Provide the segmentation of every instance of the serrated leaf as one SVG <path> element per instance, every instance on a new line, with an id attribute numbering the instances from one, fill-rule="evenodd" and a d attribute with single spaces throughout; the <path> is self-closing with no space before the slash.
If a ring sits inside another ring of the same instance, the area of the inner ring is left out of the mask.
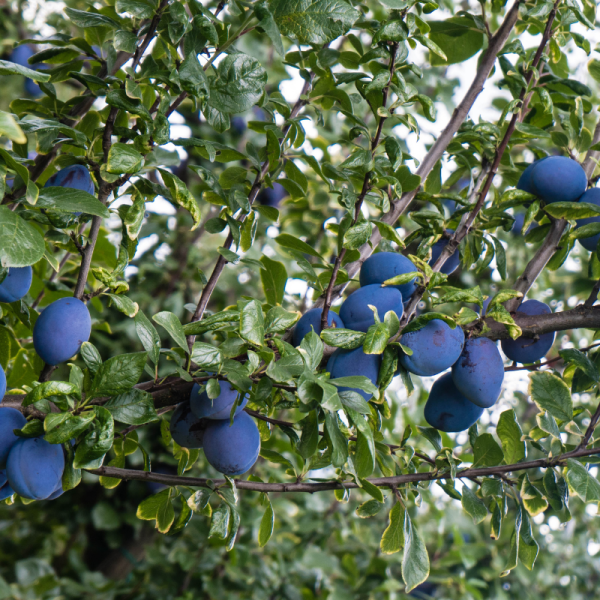
<path id="1" fill-rule="evenodd" d="M 571 395 L 568 387 L 564 381 L 555 375 L 546 371 L 532 373 L 529 375 L 530 381 L 529 392 L 534 402 L 543 410 L 547 411 L 554 417 L 563 421 L 571 421 L 573 417 L 573 405 Z"/>

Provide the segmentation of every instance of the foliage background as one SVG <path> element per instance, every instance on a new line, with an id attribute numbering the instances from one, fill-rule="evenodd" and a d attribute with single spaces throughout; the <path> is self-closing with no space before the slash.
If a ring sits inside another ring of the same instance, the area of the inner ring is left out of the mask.
<path id="1" fill-rule="evenodd" d="M 135 517 L 138 504 L 157 488 L 149 484 L 128 481 L 111 490 L 100 486 L 97 477 L 84 474 L 84 483 L 55 501 L 0 506 L 0 599 L 110 598 L 282 598 L 297 599 L 404 598 L 399 554 L 383 555 L 378 548 L 389 510 L 361 520 L 354 511 L 368 496 L 353 492 L 348 502 L 338 502 L 331 493 L 271 495 L 276 517 L 273 537 L 263 549 L 256 543 L 264 509 L 260 493 L 241 493 L 242 524 L 234 550 L 227 552 L 223 540 L 207 539 L 210 519 L 197 515 L 182 532 L 166 537 Z M 410 512 L 428 546 L 431 562 L 430 586 L 420 590 L 440 598 L 595 598 L 600 565 L 600 537 L 595 506 L 572 501 L 573 519 L 563 526 L 551 510 L 535 518 L 535 530 L 540 549 L 537 565 L 531 573 L 521 565 L 504 578 L 497 577 L 506 564 L 511 530 L 505 526 L 500 541 L 489 541 L 489 519 L 476 526 L 460 506 L 433 484 L 422 488 L 422 502 Z M 209 273 L 224 237 L 201 229 L 190 233 L 190 213 L 160 200 L 148 204 L 137 251 L 126 272 L 131 297 L 148 316 L 167 309 L 186 323 L 201 291 L 202 273 Z M 281 231 L 301 237 L 324 255 L 335 258 L 334 239 L 322 226 L 340 206 L 316 179 L 311 179 L 308 197 L 283 202 L 279 225 L 260 219 L 256 245 L 247 256 L 257 259 L 264 253 L 284 261 L 289 275 L 284 304 L 287 309 L 304 311 L 311 298 L 293 260 L 281 253 L 273 238 Z M 410 60 L 423 69 L 423 77 L 405 73 L 408 82 L 436 102 L 438 119 L 428 123 L 420 109 L 412 113 L 423 129 L 420 137 L 400 125 L 393 130 L 406 151 L 419 160 L 463 93 L 478 58 L 451 67 L 429 65 L 429 55 L 420 48 L 411 51 Z M 4 59 L 15 41 L 25 37 L 72 31 L 64 18 L 64 3 L 44 2 L 4 5 L 0 27 Z M 562 270 L 543 272 L 530 295 L 563 310 L 588 297 L 592 282 L 588 275 L 588 253 L 576 245 Z M 93 299 L 93 341 L 104 358 L 141 350 L 132 321 L 100 300 Z M 268 71 L 268 91 L 279 89 L 292 104 L 301 89 L 293 68 L 285 68 L 266 36 L 253 31 L 237 42 L 241 50 L 258 58 Z M 170 118 L 172 138 L 193 136 L 243 148 L 248 139 L 262 146 L 261 134 L 250 129 L 241 134 L 233 128 L 218 134 L 186 103 Z M 420 387 L 409 400 L 399 380 L 390 386 L 392 417 L 383 424 L 387 442 L 398 441 L 407 424 L 423 424 L 422 411 L 431 380 L 415 381 Z M 319 124 L 316 113 L 307 111 L 309 144 L 303 148 L 338 164 L 351 149 L 341 134 L 345 124 L 331 112 Z M 241 295 L 264 299 L 259 273 L 253 266 L 227 267 L 209 305 L 215 312 L 237 302 Z M 488 417 L 491 427 L 505 408 L 514 407 L 525 430 L 535 425 L 535 409 L 527 395 L 527 378 L 521 371 L 507 375 L 506 392 Z M 508 282 L 515 281 L 536 248 L 516 233 L 499 233 L 507 252 Z M 470 115 L 475 119 L 497 120 L 508 92 L 493 85 L 503 78 L 498 68 Z M 161 439 L 159 424 L 149 424 L 139 434 L 153 458 L 153 469 L 174 473 L 178 464 Z M 564 48 L 563 76 L 570 74 L 592 88 L 592 104 L 597 107 L 598 83 L 586 72 L 587 54 L 570 42 Z M 95 255 L 98 266 L 115 267 L 121 226 L 118 217 L 105 221 Z M 492 295 L 503 285 L 494 264 L 479 275 L 461 269 L 452 278 L 452 285 L 467 288 L 479 283 L 484 294 Z M 76 258 L 66 266 L 64 278 L 45 296 L 44 303 L 71 293 L 79 262 Z M 21 78 L 11 77 L 0 86 L 0 109 L 4 111 L 20 92 Z M 554 349 L 589 346 L 592 333 L 585 331 L 559 336 Z M 478 13 L 479 3 L 446 3 L 433 15 L 438 21 L 461 9 Z M 44 260 L 37 265 L 30 299 L 36 298 L 49 274 Z M 298 462 L 286 437 L 276 435 L 267 446 Z M 281 469 L 262 460 L 257 470 L 264 480 L 281 478 Z M 530 162 L 533 156 L 525 144 L 512 149 L 514 162 Z M 212 166 L 193 151 L 172 161 Z M 181 175 L 197 198 L 200 194 L 198 178 L 182 170 Z M 214 474 L 201 455 L 192 474 Z M 398 224 L 408 234 L 418 225 L 405 215 Z M 75 91 L 66 83 L 56 85 L 61 98 L 69 98 Z M 128 458 L 128 466 L 141 469 L 143 461 L 139 451 Z M 364 2 L 379 19 L 386 11 L 378 2 Z M 214 208 L 206 202 L 200 204 L 203 220 L 215 216 Z M 261 120 L 259 108 L 244 115 L 245 122 Z M 522 37 L 526 48 L 536 46 L 537 38 L 526 33 Z M 499 22 L 504 10 L 489 13 L 493 29 Z M 69 0 L 65 6 L 85 10 L 86 4 Z M 591 40 L 594 49 L 596 35 L 575 24 Z M 69 370 L 63 366 L 55 378 L 67 379 Z M 589 394 L 575 398 L 593 408 Z M 586 126 L 593 131 L 595 114 L 586 117 Z M 453 166 L 444 164 L 442 173 L 445 180 Z M 457 435 L 456 444 L 467 444 L 466 435 Z M 394 499 L 386 492 L 388 509 Z M 513 184 L 508 176 L 500 185 Z M 213 10 L 217 3 L 204 3 Z"/>

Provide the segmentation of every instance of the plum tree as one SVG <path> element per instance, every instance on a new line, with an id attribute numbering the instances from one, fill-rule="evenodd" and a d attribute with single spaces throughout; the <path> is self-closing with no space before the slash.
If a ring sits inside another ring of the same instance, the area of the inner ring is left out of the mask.
<path id="1" fill-rule="evenodd" d="M 190 397 L 190 407 L 192 412 L 198 419 L 225 420 L 229 420 L 232 407 L 238 397 L 239 393 L 228 381 L 219 381 L 220 392 L 216 398 L 211 399 L 206 390 L 201 392 L 201 386 L 197 383 L 193 386 Z M 245 394 L 236 409 L 236 415 L 240 413 L 247 404 L 248 398 Z"/>
<path id="2" fill-rule="evenodd" d="M 363 287 L 373 284 L 381 284 L 395 276 L 417 271 L 417 269 L 410 259 L 399 253 L 391 252 L 380 252 L 372 255 L 363 263 L 360 272 L 360 285 Z M 415 283 L 416 277 L 409 282 L 404 284 L 390 286 L 401 291 L 403 302 L 407 302 L 414 292 L 416 288 Z"/>
<path id="3" fill-rule="evenodd" d="M 460 264 L 460 257 L 458 253 L 454 253 L 441 267 L 440 272 L 449 275 L 456 271 Z M 431 248 L 432 255 L 429 264 L 432 265 L 436 262 L 443 250 L 448 243 L 448 239 L 444 238 L 440 238 Z M 451 235 L 455 232 L 451 230 L 447 230 L 446 235 Z"/>
<path id="4" fill-rule="evenodd" d="M 185 402 L 178 405 L 171 417 L 170 426 L 170 432 L 176 443 L 185 448 L 202 448 L 204 432 L 209 422 L 205 419 L 199 419 L 191 410 L 190 403 Z"/>
<path id="5" fill-rule="evenodd" d="M 260 434 L 254 421 L 245 411 L 236 415 L 231 426 L 229 420 L 212 420 L 208 425 L 204 434 L 204 452 L 207 460 L 211 466 L 221 473 L 231 476 L 243 474 L 249 470 L 257 460 L 260 449 Z"/>
<path id="6" fill-rule="evenodd" d="M 6 472 L 9 484 L 16 493 L 25 498 L 36 500 L 46 499 L 57 491 L 60 486 L 65 464 L 62 446 L 49 443 L 42 438 L 21 438 L 11 448 L 6 465 Z"/>
<path id="7" fill-rule="evenodd" d="M 5 468 L 10 450 L 19 439 L 12 431 L 23 428 L 27 422 L 24 416 L 16 409 L 4 406 L 0 406 L 0 469 Z"/>
<path id="8" fill-rule="evenodd" d="M 81 190 L 93 195 L 95 190 L 94 183 L 89 172 L 83 165 L 75 164 L 62 169 L 51 176 L 46 182 L 44 187 L 63 187 Z"/>
<path id="9" fill-rule="evenodd" d="M 339 348 L 332 354 L 328 361 L 326 369 L 330 373 L 331 379 L 360 375 L 369 378 L 373 384 L 377 384 L 379 370 L 381 362 L 381 356 L 374 354 L 365 354 L 362 346 L 352 350 L 347 350 Z M 348 390 L 359 393 L 368 401 L 372 396 L 372 394 L 357 388 L 351 388 L 339 387 L 340 391 Z"/>
<path id="10" fill-rule="evenodd" d="M 380 284 L 372 284 L 360 288 L 354 292 L 345 300 L 341 306 L 339 314 L 345 326 L 353 330 L 366 332 L 370 326 L 375 323 L 375 319 L 374 314 L 369 305 L 376 306 L 380 319 L 383 319 L 385 314 L 389 311 L 394 311 L 400 319 L 404 312 L 402 294 L 396 289 L 392 287 L 384 287 Z"/>
<path id="11" fill-rule="evenodd" d="M 550 156 L 544 160 L 535 162 L 529 176 L 529 182 L 523 184 L 528 186 L 527 190 L 532 189 L 534 193 L 547 203 L 562 202 L 573 202 L 578 201 L 582 194 L 586 191 L 588 183 L 586 174 L 578 162 L 570 158 L 559 156 Z"/>
<path id="12" fill-rule="evenodd" d="M 400 340 L 401 344 L 412 350 L 412 356 L 400 351 L 399 356 L 399 363 L 410 372 L 420 376 L 431 376 L 436 375 L 449 368 L 457 361 L 463 349 L 464 339 L 464 333 L 461 327 L 452 328 L 441 319 L 432 319 L 421 329 L 403 334 Z"/>
<path id="13" fill-rule="evenodd" d="M 495 404 L 500 395 L 504 376 L 504 368 L 503 361 L 496 344 L 486 337 L 467 339 L 460 357 L 452 368 L 452 377 L 457 390 L 470 401 L 483 408 L 488 408 Z"/>
<path id="14" fill-rule="evenodd" d="M 591 188 L 584 193 L 579 200 L 580 202 L 592 204 L 600 207 L 600 188 Z M 600 240 L 600 233 L 584 238 L 578 238 L 579 243 L 586 249 L 591 252 L 595 251 L 599 240 Z M 577 228 L 594 223 L 600 223 L 600 216 L 596 216 L 578 220 Z"/>
<path id="15" fill-rule="evenodd" d="M 425 420 L 433 427 L 443 432 L 458 432 L 467 430 L 480 418 L 484 409 L 467 399 L 456 387 L 453 380 L 452 373 L 446 373 L 437 379 L 432 386 L 424 411 Z"/>
<path id="16" fill-rule="evenodd" d="M 33 332 L 33 341 L 36 352 L 48 365 L 56 365 L 67 360 L 77 354 L 82 344 L 90 339 L 91 327 L 91 317 L 85 304 L 77 298 L 66 297 L 53 302 L 44 309 L 36 321 Z"/>
<path id="17" fill-rule="evenodd" d="M 321 334 L 321 324 L 322 308 L 314 308 L 309 310 L 299 319 L 294 328 L 292 336 L 292 345 L 299 346 L 306 335 L 314 330 L 316 334 Z M 327 316 L 328 325 L 338 328 L 344 328 L 345 326 L 342 320 L 338 314 L 330 310 Z"/>
<path id="18" fill-rule="evenodd" d="M 28 292 L 31 286 L 33 274 L 32 269 L 29 265 L 28 267 L 15 267 L 9 268 L 5 278 L 0 284 L 0 301 L 9 303 L 18 301 L 24 297 Z"/>
<path id="19" fill-rule="evenodd" d="M 555 339 L 555 332 L 551 332 L 540 335 L 536 338 L 524 336 L 521 336 L 516 339 L 503 339 L 501 345 L 503 352 L 510 360 L 525 364 L 533 363 L 545 356 L 552 346 Z M 527 300 L 520 305 L 517 312 L 521 314 L 533 316 L 537 315 L 548 314 L 552 312 L 550 307 L 544 303 L 537 300 Z"/>

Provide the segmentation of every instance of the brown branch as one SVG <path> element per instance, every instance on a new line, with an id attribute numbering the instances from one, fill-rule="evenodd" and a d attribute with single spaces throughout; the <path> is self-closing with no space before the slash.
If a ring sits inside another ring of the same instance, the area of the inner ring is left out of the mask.
<path id="1" fill-rule="evenodd" d="M 447 147 L 466 118 L 474 103 L 482 91 L 499 53 L 508 39 L 518 19 L 518 12 L 523 0 L 516 0 L 508 12 L 503 22 L 489 42 L 488 47 L 480 63 L 476 74 L 471 85 L 460 103 L 454 111 L 448 124 L 438 138 L 424 158 L 416 172 L 424 181 L 445 152 Z M 369 243 L 363 245 L 360 249 L 361 258 L 345 267 L 350 279 L 357 274 L 362 264 L 370 255 L 382 239 L 377 227 L 373 232 Z M 390 211 L 384 215 L 381 220 L 386 223 L 393 225 L 404 212 L 416 195 L 419 189 L 404 193 L 399 200 L 393 202 Z M 341 295 L 347 284 L 343 284 L 335 288 L 336 296 Z"/>
<path id="2" fill-rule="evenodd" d="M 190 322 L 194 322 L 201 319 L 219 279 L 228 261 L 220 254 L 207 283 L 202 292 L 195 311 Z M 249 204 L 252 206 L 262 186 L 263 181 L 269 170 L 269 161 L 267 160 L 262 165 L 255 178 L 248 197 Z M 299 98 L 295 104 L 289 116 L 288 121 L 295 118 L 301 110 L 308 102 L 304 97 L 310 89 L 314 75 L 312 73 L 310 79 L 305 82 Z M 230 231 L 223 245 L 224 248 L 229 249 L 233 242 L 233 237 Z M 281 145 L 284 145 L 289 130 L 291 126 L 291 122 L 288 123 L 283 130 L 284 135 L 282 139 Z M 196 337 L 190 334 L 187 338 L 190 351 Z M 237 220 L 242 223 L 247 215 L 243 213 Z"/>
<path id="3" fill-rule="evenodd" d="M 597 280 L 594 285 L 591 293 L 587 300 L 585 301 L 584 305 L 587 307 L 592 307 L 596 301 L 598 297 L 598 293 L 600 292 L 600 280 Z"/>
<path id="4" fill-rule="evenodd" d="M 102 218 L 94 215 L 88 237 L 88 241 L 83 252 L 81 265 L 74 293 L 74 298 L 82 299 L 84 292 L 91 265 L 94 250 L 102 222 Z"/>
<path id="5" fill-rule="evenodd" d="M 170 486 L 180 486 L 213 488 L 228 485 L 226 480 L 187 477 L 148 472 L 144 471 L 111 467 L 87 470 L 92 474 L 126 480 L 136 480 L 161 483 Z M 513 464 L 490 467 L 468 468 L 458 472 L 455 477 L 459 479 L 480 477 L 499 476 L 524 470 L 546 468 L 560 466 L 569 458 L 576 459 L 600 454 L 600 447 L 590 449 L 577 449 L 560 456 Z M 355 489 L 359 487 L 352 481 L 348 481 L 277 483 L 267 483 L 251 481 L 244 481 L 235 479 L 237 489 L 271 493 L 293 493 L 300 492 L 311 493 L 341 489 Z M 405 474 L 391 477 L 372 478 L 368 480 L 374 485 L 392 489 L 396 486 L 425 481 L 434 481 L 449 478 L 449 472 L 430 471 Z"/>

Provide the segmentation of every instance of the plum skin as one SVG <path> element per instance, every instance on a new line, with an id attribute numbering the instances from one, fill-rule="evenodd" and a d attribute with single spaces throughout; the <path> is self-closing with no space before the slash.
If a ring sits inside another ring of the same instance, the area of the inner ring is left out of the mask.
<path id="1" fill-rule="evenodd" d="M 220 389 L 220 393 L 218 397 L 211 400 L 206 392 L 199 393 L 201 388 L 199 384 L 195 383 L 192 389 L 190 397 L 190 406 L 191 410 L 198 419 L 204 418 L 214 420 L 229 420 L 231 409 L 238 396 L 238 391 L 227 381 L 219 381 Z M 248 398 L 245 394 L 240 404 L 236 409 L 236 416 L 240 413 L 247 404 Z"/>
<path id="2" fill-rule="evenodd" d="M 0 470 L 0 501 L 5 500 L 14 494 L 14 490 L 9 485 L 5 470 Z"/>
<path id="3" fill-rule="evenodd" d="M 178 405 L 174 411 L 170 423 L 170 429 L 171 435 L 177 444 L 183 447 L 195 449 L 202 448 L 204 432 L 207 425 L 207 421 L 203 419 L 199 419 L 194 415 L 188 402 L 185 402 Z"/>
<path id="4" fill-rule="evenodd" d="M 496 343 L 484 337 L 467 339 L 459 359 L 452 368 L 452 377 L 457 390 L 470 401 L 483 408 L 489 408 L 494 405 L 500 395 L 502 385 L 504 378 L 504 367 L 502 358 L 498 350 Z"/>
<path id="5" fill-rule="evenodd" d="M 236 415 L 231 426 L 229 420 L 211 420 L 204 434 L 204 450 L 206 458 L 210 465 L 221 473 L 231 476 L 240 475 L 248 471 L 256 462 L 260 449 L 260 436 L 258 428 L 252 418 L 245 412 Z"/>
<path id="6" fill-rule="evenodd" d="M 457 361 L 463 349 L 464 341 L 464 332 L 459 326 L 452 330 L 443 320 L 434 319 L 418 330 L 406 333 L 400 338 L 400 343 L 413 351 L 412 355 L 400 353 L 399 362 L 408 371 L 419 376 L 431 376 L 436 375 L 449 368 Z"/>
<path id="7" fill-rule="evenodd" d="M 38 355 L 49 365 L 56 365 L 69 359 L 79 352 L 82 343 L 88 341 L 91 333 L 91 318 L 87 307 L 81 300 L 71 297 L 64 297 L 50 304 L 42 311 L 35 324 L 33 334 L 34 347 Z"/>
<path id="8" fill-rule="evenodd" d="M 516 340 L 506 339 L 502 340 L 501 345 L 504 354 L 511 360 L 519 363 L 526 364 L 532 363 L 544 357 L 553 345 L 555 338 L 555 331 L 541 335 L 537 340 L 523 336 L 518 337 Z M 518 308 L 517 313 L 534 316 L 544 314 L 549 314 L 552 312 L 549 306 L 537 300 L 529 300 L 522 303 Z"/>
<path id="9" fill-rule="evenodd" d="M 327 370 L 330 374 L 332 380 L 337 378 L 351 376 L 364 376 L 370 379 L 373 384 L 377 385 L 378 376 L 381 360 L 381 355 L 371 354 L 365 354 L 362 346 L 352 350 L 347 350 L 339 348 L 332 354 L 327 363 Z M 369 401 L 372 395 L 362 390 L 355 388 L 340 387 L 337 391 L 353 391 L 361 394 L 366 401 Z"/>
<path id="10" fill-rule="evenodd" d="M 578 201 L 593 204 L 600 207 L 600 188 L 591 188 L 584 193 Z M 590 237 L 578 239 L 578 242 L 586 249 L 591 252 L 596 251 L 597 244 L 600 239 L 600 233 Z M 578 220 L 577 228 L 588 224 L 600 222 L 600 216 L 596 216 Z"/>
<path id="11" fill-rule="evenodd" d="M 20 438 L 11 450 L 8 458 L 6 472 L 9 484 L 14 491 L 23 497 L 35 500 L 43 500 L 56 493 L 60 484 L 65 464 L 62 446 L 50 444 L 42 438 Z"/>
<path id="12" fill-rule="evenodd" d="M 0 284 L 0 302 L 12 303 L 17 301 L 24 297 L 28 292 L 31 286 L 32 280 L 32 266 L 24 267 L 10 267 L 6 276 Z"/>
<path id="13" fill-rule="evenodd" d="M 390 279 L 398 275 L 417 271 L 416 266 L 406 257 L 400 253 L 390 252 L 380 252 L 370 256 L 363 264 L 361 268 L 359 278 L 361 287 L 373 284 L 381 284 Z M 414 292 L 416 288 L 415 282 L 417 278 L 413 278 L 410 282 L 400 285 L 388 286 L 399 290 L 402 295 L 404 302 L 408 301 Z"/>
<path id="14" fill-rule="evenodd" d="M 446 373 L 437 379 L 432 386 L 424 411 L 424 417 L 428 424 L 441 431 L 448 432 L 458 432 L 466 430 L 474 424 L 483 413 L 484 409 L 471 402 L 460 393 L 454 384 L 451 373 Z"/>
<path id="15" fill-rule="evenodd" d="M 534 168 L 538 166 L 541 162 L 545 161 L 549 157 L 545 157 L 540 159 L 536 160 L 525 168 L 519 179 L 516 187 L 518 189 L 534 195 L 536 194 L 533 184 L 531 179 Z"/>
<path id="16" fill-rule="evenodd" d="M 378 309 L 379 318 L 383 321 L 385 314 L 391 310 L 395 312 L 400 320 L 404 311 L 402 294 L 396 289 L 392 287 L 383 287 L 379 284 L 372 284 L 360 288 L 350 295 L 341 306 L 339 315 L 347 328 L 358 331 L 366 332 L 370 326 L 375 323 L 373 311 L 369 308 L 369 304 L 374 306 Z"/>
<path id="17" fill-rule="evenodd" d="M 579 163 L 573 159 L 561 156 L 549 156 L 545 160 L 536 162 L 531 172 L 530 182 L 535 194 L 547 203 L 562 202 L 576 202 L 586 190 L 588 182 L 585 172 Z"/>
<path id="18" fill-rule="evenodd" d="M 27 421 L 19 410 L 9 407 L 0 406 L 0 469 L 4 469 L 10 452 L 12 448 L 21 438 L 17 437 L 13 432 L 14 429 L 20 429 L 24 427 Z"/>
<path id="19" fill-rule="evenodd" d="M 4 370 L 0 364 L 0 404 L 6 392 L 7 387 L 7 383 L 6 376 Z"/>
<path id="20" fill-rule="evenodd" d="M 95 190 L 94 185 L 88 170 L 83 165 L 75 164 L 60 170 L 51 176 L 46 182 L 44 187 L 63 187 L 81 190 L 93 195 Z"/>
<path id="21" fill-rule="evenodd" d="M 293 331 L 292 338 L 292 344 L 296 347 L 300 345 L 305 336 L 313 330 L 319 336 L 321 332 L 321 324 L 322 308 L 313 308 L 306 312 L 298 321 Z M 336 328 L 344 328 L 345 326 L 340 316 L 333 311 L 329 309 L 327 321 L 330 328 L 334 323 Z"/>

